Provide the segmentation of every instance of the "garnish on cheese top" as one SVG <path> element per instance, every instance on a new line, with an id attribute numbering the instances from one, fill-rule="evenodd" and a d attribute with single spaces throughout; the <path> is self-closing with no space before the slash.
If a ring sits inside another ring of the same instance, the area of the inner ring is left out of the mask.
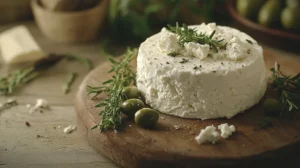
<path id="1" fill-rule="evenodd" d="M 157 46 L 161 52 L 165 53 L 171 56 L 193 57 L 197 57 L 201 60 L 211 57 L 214 59 L 226 59 L 230 60 L 237 61 L 252 55 L 251 48 L 253 48 L 253 44 L 257 44 L 257 42 L 246 34 L 242 34 L 240 37 L 241 32 L 224 26 L 218 26 L 214 23 L 210 23 L 208 24 L 202 24 L 199 26 L 189 26 L 183 25 L 181 28 L 177 23 L 176 27 L 170 26 L 167 30 L 166 28 L 162 29 L 161 33 L 161 37 L 157 40 Z"/>

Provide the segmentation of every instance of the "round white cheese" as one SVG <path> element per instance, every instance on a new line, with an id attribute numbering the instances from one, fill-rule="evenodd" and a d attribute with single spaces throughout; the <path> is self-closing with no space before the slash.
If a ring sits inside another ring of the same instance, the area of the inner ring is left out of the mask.
<path id="1" fill-rule="evenodd" d="M 137 61 L 137 86 L 145 98 L 146 102 L 153 108 L 163 113 L 186 118 L 191 118 L 208 119 L 224 117 L 230 118 L 240 112 L 242 112 L 258 103 L 264 94 L 266 89 L 265 63 L 263 57 L 262 48 L 258 45 L 256 41 L 246 34 L 235 29 L 223 26 L 217 26 L 214 24 L 203 24 L 196 26 L 191 26 L 199 32 L 205 33 L 208 35 L 215 31 L 214 39 L 218 40 L 223 39 L 222 44 L 228 43 L 226 49 L 215 52 L 206 45 L 190 42 L 178 47 L 178 37 L 174 40 L 174 34 L 165 30 L 149 38 L 140 45 Z M 166 39 L 170 39 L 169 43 Z M 173 56 L 169 55 L 173 52 Z"/>

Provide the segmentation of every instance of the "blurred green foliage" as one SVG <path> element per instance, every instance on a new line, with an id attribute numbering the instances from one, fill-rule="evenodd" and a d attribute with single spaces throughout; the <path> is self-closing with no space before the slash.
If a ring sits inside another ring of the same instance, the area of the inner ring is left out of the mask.
<path id="1" fill-rule="evenodd" d="M 109 10 L 109 36 L 113 39 L 119 42 L 128 41 L 141 41 L 158 31 L 163 27 L 164 27 L 168 24 L 174 24 L 177 22 L 181 23 L 185 23 L 189 21 L 189 16 L 196 18 L 198 21 L 197 23 L 201 23 L 202 21 L 209 22 L 218 20 L 218 17 L 224 15 L 218 12 L 216 7 L 224 4 L 226 0 L 111 0 Z M 181 17 L 182 12 L 188 13 L 186 18 Z M 200 19 L 197 19 L 198 15 Z"/>

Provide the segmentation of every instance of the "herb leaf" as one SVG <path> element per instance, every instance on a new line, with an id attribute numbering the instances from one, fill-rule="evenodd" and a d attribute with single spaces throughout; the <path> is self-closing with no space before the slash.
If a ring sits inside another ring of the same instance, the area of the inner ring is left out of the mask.
<path id="1" fill-rule="evenodd" d="M 63 90 L 65 94 L 69 93 L 71 89 L 71 87 L 74 82 L 78 76 L 79 75 L 75 72 L 72 72 L 74 73 L 71 73 L 66 82 L 63 86 Z"/>
<path id="2" fill-rule="evenodd" d="M 93 69 L 93 63 L 89 59 L 73 55 L 65 54 L 67 55 L 61 55 L 63 56 L 68 60 L 72 61 L 76 61 L 86 66 L 88 66 L 86 67 L 90 70 Z"/>
<path id="3" fill-rule="evenodd" d="M 11 94 L 15 91 L 18 86 L 29 82 L 30 81 L 34 79 L 39 75 L 33 71 L 36 70 L 32 67 L 30 67 L 20 70 L 18 70 L 9 74 L 5 77 L 0 78 L 0 94 L 2 95 L 6 95 Z"/>
<path id="4" fill-rule="evenodd" d="M 111 60 L 112 64 L 112 68 L 109 72 L 114 74 L 111 79 L 107 80 L 108 81 L 103 82 L 103 86 L 97 87 L 87 86 L 87 90 L 88 94 L 95 94 L 94 98 L 98 95 L 102 93 L 106 93 L 108 97 L 95 106 L 98 107 L 103 107 L 99 114 L 101 116 L 102 120 L 101 124 L 96 125 L 100 127 L 100 131 L 102 132 L 108 129 L 112 129 L 117 130 L 121 128 L 122 122 L 122 114 L 120 106 L 120 103 L 124 101 L 124 99 L 121 93 L 124 87 L 129 86 L 127 85 L 135 84 L 135 78 L 136 76 L 130 65 L 131 61 L 137 56 L 137 49 L 132 50 L 128 49 L 124 56 L 124 57 L 121 61 Z M 92 127 L 96 129 L 96 126 Z"/>
<path id="5" fill-rule="evenodd" d="M 294 76 L 287 76 L 282 73 L 280 69 L 280 65 L 276 63 L 274 68 L 271 69 L 272 73 L 273 73 L 271 77 L 271 82 L 270 86 L 272 89 L 276 89 L 281 103 L 283 108 L 281 112 L 280 116 L 284 116 L 286 114 L 292 114 L 293 112 L 300 111 L 300 73 Z"/>

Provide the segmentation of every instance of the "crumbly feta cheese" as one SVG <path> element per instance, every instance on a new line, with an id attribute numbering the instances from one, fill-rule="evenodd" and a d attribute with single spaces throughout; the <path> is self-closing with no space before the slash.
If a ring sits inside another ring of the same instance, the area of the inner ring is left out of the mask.
<path id="1" fill-rule="evenodd" d="M 26 108 L 29 108 L 27 109 L 31 108 L 31 105 L 30 104 L 26 104 Z"/>
<path id="2" fill-rule="evenodd" d="M 159 39 L 157 44 L 159 49 L 160 49 L 161 52 L 169 54 L 170 53 L 174 52 L 178 52 L 181 48 L 178 42 L 178 40 L 175 34 L 170 33 L 166 33 L 165 35 L 160 37 L 160 39 Z"/>
<path id="3" fill-rule="evenodd" d="M 167 32 L 168 31 L 167 28 L 164 27 L 160 30 L 163 32 Z"/>
<path id="4" fill-rule="evenodd" d="M 218 128 L 221 132 L 221 137 L 226 139 L 227 138 L 232 135 L 232 133 L 236 131 L 235 127 L 234 125 L 230 125 L 230 126 L 226 123 L 219 125 Z"/>
<path id="5" fill-rule="evenodd" d="M 197 142 L 197 143 L 201 144 L 206 143 L 210 143 L 214 144 L 218 141 L 220 140 L 220 133 L 216 131 L 216 127 L 212 125 L 213 126 L 208 126 L 204 129 L 201 130 L 199 135 L 195 137 L 195 139 Z"/>
<path id="6" fill-rule="evenodd" d="M 74 125 L 69 125 L 69 126 L 64 128 L 63 132 L 66 134 L 69 134 L 76 130 L 76 126 Z"/>
<path id="7" fill-rule="evenodd" d="M 48 109 L 49 107 L 48 101 L 47 101 L 43 99 L 37 99 L 36 102 L 36 104 L 31 108 L 29 112 L 32 113 L 35 111 L 41 110 L 39 111 L 42 112 L 42 109 Z"/>
<path id="8" fill-rule="evenodd" d="M 144 42 L 140 46 L 137 59 L 137 86 L 145 98 L 147 104 L 160 112 L 185 118 L 191 118 L 208 119 L 225 117 L 230 118 L 237 114 L 246 110 L 258 103 L 265 93 L 267 84 L 265 65 L 262 49 L 254 39 L 244 33 L 232 28 L 217 25 L 219 34 L 216 33 L 216 38 L 221 38 L 225 35 L 228 39 L 227 43 L 232 40 L 225 50 L 221 50 L 217 53 L 209 53 L 213 55 L 201 60 L 195 57 L 187 57 L 182 53 L 175 57 L 169 56 L 167 52 L 163 52 L 155 47 L 160 39 L 171 32 L 161 32 L 149 38 Z M 211 29 L 204 24 L 192 27 L 209 35 Z M 242 48 L 239 47 L 235 49 L 233 44 L 239 44 Z M 250 55 L 243 47 L 251 50 Z M 247 43 L 246 39 L 251 40 L 252 44 Z M 228 55 L 235 52 L 237 55 Z M 183 58 L 188 61 L 182 62 Z M 243 59 L 243 54 L 247 55 Z M 177 43 L 174 43 L 177 49 Z M 234 39 L 235 37 L 240 40 Z"/>
<path id="9" fill-rule="evenodd" d="M 180 126 L 176 125 L 172 126 L 177 130 L 180 129 Z"/>
<path id="10" fill-rule="evenodd" d="M 185 51 L 183 55 L 189 57 L 189 56 L 193 56 L 199 58 L 201 60 L 207 58 L 207 57 L 209 53 L 210 49 L 209 45 L 205 44 L 205 45 L 198 44 L 200 43 L 189 42 L 184 45 L 185 49 Z"/>
<path id="11" fill-rule="evenodd" d="M 4 63 L 8 64 L 12 64 L 28 62 L 33 62 L 46 56 L 46 55 L 41 49 L 36 42 L 28 30 L 25 26 L 18 26 L 11 29 L 7 30 L 0 34 L 0 47 Z"/>
<path id="12" fill-rule="evenodd" d="M 231 44 L 228 46 L 228 52 L 227 56 L 229 60 L 230 59 L 236 61 L 242 59 L 243 59 L 251 54 L 251 50 L 249 44 L 247 45 L 246 43 L 248 42 L 241 42 L 240 38 L 234 37 L 227 43 Z"/>
<path id="13" fill-rule="evenodd" d="M 49 108 L 49 106 L 48 101 L 47 101 L 43 99 L 37 99 L 36 103 L 34 107 L 35 109 L 44 108 Z"/>
<path id="14" fill-rule="evenodd" d="M 7 103 L 13 103 L 17 101 L 14 99 L 9 99 L 8 98 Z"/>

